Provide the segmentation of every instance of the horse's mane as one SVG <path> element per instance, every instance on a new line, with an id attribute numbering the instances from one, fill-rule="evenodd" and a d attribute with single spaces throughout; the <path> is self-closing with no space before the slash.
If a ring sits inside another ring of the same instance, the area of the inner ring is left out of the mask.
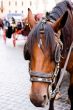
<path id="1" fill-rule="evenodd" d="M 68 1 L 64 1 L 59 3 L 55 6 L 57 7 L 54 7 L 52 11 L 50 13 L 48 17 L 49 19 L 53 19 L 56 20 L 61 16 L 68 10 L 70 10 L 71 14 L 72 13 L 72 9 L 71 5 Z M 40 30 L 42 26 L 42 21 L 41 21 L 33 28 L 35 29 L 32 29 L 28 36 L 27 45 L 28 43 L 28 49 L 31 54 L 32 52 L 31 53 L 32 47 L 35 41 L 38 40 L 39 42 L 40 37 L 39 39 L 40 34 Z M 63 30 L 62 31 L 62 36 L 61 34 L 64 45 L 64 47 L 67 48 L 68 44 L 70 47 L 71 42 L 73 39 L 72 35 L 71 35 L 71 31 L 70 31 L 72 27 L 71 20 L 70 22 L 70 18 L 69 16 L 66 24 L 67 25 L 65 25 Z M 52 36 L 54 36 L 54 32 L 51 26 L 52 25 L 49 25 L 46 23 L 43 24 L 44 32 L 45 35 L 44 35 L 46 39 L 45 41 L 46 43 L 46 48 L 49 44 L 50 42 L 52 46 L 52 50 L 56 49 L 55 48 L 55 44 L 56 45 L 54 41 L 54 37 Z M 71 37 L 71 40 L 70 38 Z"/>
<path id="2" fill-rule="evenodd" d="M 68 9 L 72 11 L 72 6 L 70 2 L 68 1 L 65 1 L 58 3 L 48 15 L 48 17 L 47 15 L 48 19 L 52 19 L 55 20 L 55 21 L 65 13 L 66 10 L 67 12 L 67 8 Z"/>
<path id="3" fill-rule="evenodd" d="M 50 20 L 53 19 L 55 22 L 58 18 L 60 18 L 65 12 L 68 11 L 68 17 L 65 25 L 64 28 L 62 29 L 62 31 L 61 31 L 61 39 L 64 45 L 64 53 L 65 51 L 68 51 L 69 48 L 71 44 L 71 42 L 73 41 L 73 32 L 72 31 L 73 31 L 73 20 L 72 19 L 73 17 L 72 17 L 73 15 L 72 16 L 73 6 L 72 6 L 72 3 L 68 1 L 64 1 L 57 4 L 56 7 L 53 8 L 53 10 L 47 15 L 47 19 L 48 19 Z M 71 17 L 72 17 L 72 18 Z"/>

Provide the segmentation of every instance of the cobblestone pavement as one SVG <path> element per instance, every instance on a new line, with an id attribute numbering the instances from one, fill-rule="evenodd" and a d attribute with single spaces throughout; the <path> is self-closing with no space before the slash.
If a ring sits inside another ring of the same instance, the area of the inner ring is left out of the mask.
<path id="1" fill-rule="evenodd" d="M 24 42 L 22 43 L 19 42 L 16 46 L 17 47 L 13 47 L 13 45 L 11 41 L 12 40 L 7 40 L 6 46 L 4 43 L 2 38 L 0 36 L 0 110 L 48 110 L 48 106 L 47 106 L 44 108 L 35 107 L 30 101 L 29 98 L 30 88 L 31 84 L 29 79 L 28 66 L 28 61 L 25 61 L 23 57 L 23 48 Z M 64 77 L 65 82 L 64 80 L 61 88 L 62 98 L 57 101 L 55 101 L 55 110 L 69 110 L 70 106 L 68 103 L 67 99 L 68 95 L 67 97 L 67 91 L 69 83 L 68 84 L 69 80 L 68 79 L 69 75 L 67 73 Z"/>

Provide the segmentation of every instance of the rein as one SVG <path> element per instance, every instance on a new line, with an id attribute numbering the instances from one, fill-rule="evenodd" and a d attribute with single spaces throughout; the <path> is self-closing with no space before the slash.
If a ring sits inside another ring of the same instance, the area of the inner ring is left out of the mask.
<path id="1" fill-rule="evenodd" d="M 53 86 L 49 86 L 49 91 L 51 91 L 50 94 L 50 99 L 55 97 L 59 90 L 59 88 L 61 84 L 64 74 L 65 74 L 68 63 L 71 53 L 71 52 L 73 48 L 73 42 L 72 42 L 67 56 L 64 66 L 61 70 L 60 75 L 60 77 L 54 90 L 53 92 L 51 87 Z"/>

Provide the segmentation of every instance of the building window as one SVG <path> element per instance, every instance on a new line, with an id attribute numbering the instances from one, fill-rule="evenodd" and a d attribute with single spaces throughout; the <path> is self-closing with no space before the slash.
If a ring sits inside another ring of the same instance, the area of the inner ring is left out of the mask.
<path id="1" fill-rule="evenodd" d="M 0 9 L 3 14 L 3 1 L 1 1 L 1 5 Z"/>
<path id="2" fill-rule="evenodd" d="M 22 15 L 24 11 L 22 9 Z"/>
<path id="3" fill-rule="evenodd" d="M 11 3 L 9 0 L 9 5 L 10 7 Z"/>
<path id="4" fill-rule="evenodd" d="M 23 2 L 22 0 L 22 7 L 24 3 Z"/>
<path id="5" fill-rule="evenodd" d="M 15 6 L 17 6 L 17 1 L 15 1 Z"/>
<path id="6" fill-rule="evenodd" d="M 15 13 L 17 13 L 17 10 L 15 10 Z"/>
<path id="7" fill-rule="evenodd" d="M 32 5 L 32 1 L 30 1 L 30 7 Z"/>

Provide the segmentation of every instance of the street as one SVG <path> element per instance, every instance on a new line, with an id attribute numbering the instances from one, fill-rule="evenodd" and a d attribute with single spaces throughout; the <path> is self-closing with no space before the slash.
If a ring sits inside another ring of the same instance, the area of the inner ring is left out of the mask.
<path id="1" fill-rule="evenodd" d="M 30 101 L 29 97 L 31 84 L 30 79 L 30 77 L 28 71 L 29 70 L 28 67 L 28 61 L 25 61 L 23 55 L 23 51 L 24 43 L 25 41 L 22 42 L 18 41 L 17 40 L 16 47 L 13 47 L 12 41 L 9 38 L 6 43 L 6 45 L 4 42 L 2 38 L 2 36 L 0 36 L 0 110 L 48 110 L 48 105 L 44 108 L 35 107 Z M 69 75 L 67 72 L 64 77 L 63 82 L 61 88 L 62 98 L 56 101 L 55 102 L 55 110 L 68 110 L 70 109 L 70 105 L 68 104 L 68 100 L 67 91 L 69 83 Z"/>

